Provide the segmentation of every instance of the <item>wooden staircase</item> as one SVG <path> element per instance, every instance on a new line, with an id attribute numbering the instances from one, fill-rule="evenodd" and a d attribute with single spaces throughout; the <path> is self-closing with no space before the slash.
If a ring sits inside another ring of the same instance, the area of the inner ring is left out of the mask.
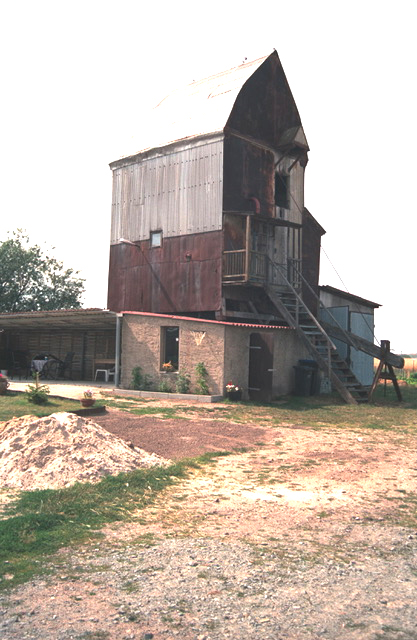
<path id="1" fill-rule="evenodd" d="M 308 308 L 289 281 L 285 290 L 269 285 L 266 290 L 270 299 L 281 315 L 292 328 L 294 328 L 318 366 L 328 377 L 334 387 L 348 404 L 355 404 L 368 401 L 368 390 L 361 384 L 345 361 L 340 357 L 334 344 L 328 334 Z M 346 333 L 344 340 L 353 347 L 357 348 L 353 336 Z"/>

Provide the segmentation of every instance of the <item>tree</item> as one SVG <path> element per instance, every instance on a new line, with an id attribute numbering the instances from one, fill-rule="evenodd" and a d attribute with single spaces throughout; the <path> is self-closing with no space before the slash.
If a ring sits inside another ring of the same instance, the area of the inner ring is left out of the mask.
<path id="1" fill-rule="evenodd" d="M 29 237 L 20 229 L 10 234 L 7 240 L 0 242 L 0 312 L 35 311 L 80 308 L 81 304 L 80 299 L 84 291 L 84 282 L 73 269 L 65 269 L 62 263 L 43 253 L 38 245 L 30 246 Z"/>

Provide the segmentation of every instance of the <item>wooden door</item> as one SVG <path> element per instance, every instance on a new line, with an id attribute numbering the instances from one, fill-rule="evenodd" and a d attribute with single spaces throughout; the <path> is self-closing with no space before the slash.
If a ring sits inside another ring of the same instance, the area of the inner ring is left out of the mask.
<path id="1" fill-rule="evenodd" d="M 250 338 L 249 369 L 248 392 L 249 398 L 254 401 L 265 402 L 270 402 L 272 398 L 273 353 L 274 336 L 270 333 L 251 333 Z"/>

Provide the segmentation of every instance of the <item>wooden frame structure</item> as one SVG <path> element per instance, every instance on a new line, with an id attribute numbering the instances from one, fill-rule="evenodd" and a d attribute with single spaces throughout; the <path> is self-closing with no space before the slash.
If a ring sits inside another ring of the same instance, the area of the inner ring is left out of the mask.
<path id="1" fill-rule="evenodd" d="M 371 401 L 373 394 L 380 379 L 385 381 L 392 380 L 399 401 L 402 402 L 402 396 L 393 367 L 388 361 L 390 353 L 390 341 L 384 339 L 381 343 L 381 350 L 380 361 L 376 371 L 372 385 L 369 393 L 368 400 Z"/>

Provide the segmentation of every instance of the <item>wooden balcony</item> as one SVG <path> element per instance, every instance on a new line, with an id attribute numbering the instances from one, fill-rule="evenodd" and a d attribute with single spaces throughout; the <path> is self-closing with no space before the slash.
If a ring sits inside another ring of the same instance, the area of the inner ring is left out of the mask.
<path id="1" fill-rule="evenodd" d="M 249 283 L 265 285 L 269 284 L 278 285 L 285 285 L 285 281 L 281 274 L 284 273 L 287 279 L 298 289 L 301 284 L 301 278 L 300 274 L 301 266 L 301 260 L 289 260 L 287 264 L 274 264 L 266 254 L 258 252 L 243 249 L 232 251 L 223 251 L 223 277 L 222 279 L 224 284 L 239 283 Z"/>

